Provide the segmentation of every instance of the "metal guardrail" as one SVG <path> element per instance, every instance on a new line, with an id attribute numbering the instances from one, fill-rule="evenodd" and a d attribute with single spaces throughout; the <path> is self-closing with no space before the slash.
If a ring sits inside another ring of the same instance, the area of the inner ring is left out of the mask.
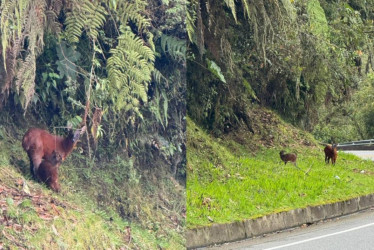
<path id="1" fill-rule="evenodd" d="M 369 139 L 367 140 L 355 141 L 342 143 L 338 143 L 337 146 L 340 147 L 356 146 L 373 145 L 374 145 L 374 139 Z"/>

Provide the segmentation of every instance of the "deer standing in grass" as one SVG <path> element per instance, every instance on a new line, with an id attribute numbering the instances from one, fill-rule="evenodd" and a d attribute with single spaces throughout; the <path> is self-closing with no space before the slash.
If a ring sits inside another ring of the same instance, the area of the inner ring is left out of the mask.
<path id="1" fill-rule="evenodd" d="M 280 156 L 281 160 L 285 163 L 286 166 L 287 162 L 291 162 L 292 163 L 296 166 L 297 155 L 294 153 L 289 153 L 285 154 L 285 151 L 281 150 L 283 151 L 280 151 Z"/>
<path id="2" fill-rule="evenodd" d="M 52 154 L 42 161 L 37 170 L 37 175 L 38 179 L 44 183 L 51 189 L 56 192 L 60 192 L 60 185 L 58 179 L 58 175 L 59 165 L 61 164 L 62 160 L 62 155 L 55 151 L 53 151 Z"/>
<path id="3" fill-rule="evenodd" d="M 328 164 L 331 158 L 331 160 L 332 165 L 335 165 L 338 153 L 337 152 L 337 145 L 335 144 L 329 144 L 324 148 L 325 156 L 325 163 L 327 163 Z"/>

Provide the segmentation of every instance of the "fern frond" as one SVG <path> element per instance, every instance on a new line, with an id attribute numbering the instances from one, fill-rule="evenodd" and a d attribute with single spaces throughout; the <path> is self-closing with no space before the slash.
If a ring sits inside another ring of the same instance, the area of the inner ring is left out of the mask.
<path id="1" fill-rule="evenodd" d="M 137 3 L 135 3 L 127 1 L 120 1 L 122 2 L 118 4 L 117 8 L 117 12 L 122 14 L 120 17 L 120 22 L 123 24 L 127 25 L 127 24 L 130 20 L 135 23 L 135 24 L 137 26 L 139 33 L 150 26 L 150 20 L 143 15 L 145 11 L 146 6 L 146 2 L 144 1 L 137 1 Z"/>
<path id="2" fill-rule="evenodd" d="M 56 15 L 57 17 L 62 9 L 63 5 L 63 0 L 51 0 L 49 6 L 52 11 L 53 9 L 53 11 Z"/>
<path id="3" fill-rule="evenodd" d="M 149 60 L 153 62 L 155 59 L 154 51 L 150 48 L 144 45 L 144 41 L 138 37 L 124 26 L 120 26 L 120 30 L 122 34 L 118 37 L 119 43 L 119 44 L 123 45 L 126 49 L 126 50 L 133 51 L 137 51 L 147 60 Z"/>
<path id="4" fill-rule="evenodd" d="M 236 9 L 235 4 L 235 0 L 224 0 L 224 1 L 226 4 L 230 9 L 235 20 L 235 22 L 237 22 Z"/>
<path id="5" fill-rule="evenodd" d="M 120 28 L 121 33 L 118 39 L 118 43 L 117 47 L 110 50 L 111 55 L 107 62 L 108 75 L 109 83 L 113 91 L 109 94 L 117 110 L 130 111 L 134 114 L 139 115 L 140 113 L 139 109 L 140 101 L 146 103 L 148 98 L 147 93 L 148 89 L 148 85 L 151 81 L 154 68 L 155 55 L 151 48 L 147 47 L 142 39 L 138 37 L 123 25 Z"/>
<path id="6" fill-rule="evenodd" d="M 66 29 L 65 33 L 67 38 L 69 42 L 74 43 L 78 42 L 83 30 L 86 30 L 91 39 L 96 40 L 100 29 L 103 25 L 106 19 L 105 15 L 107 14 L 106 9 L 97 2 L 91 2 L 88 0 L 74 0 L 72 6 L 72 11 L 68 13 L 65 21 Z"/>
<path id="7" fill-rule="evenodd" d="M 0 79 L 3 81 L 2 88 L 3 92 L 10 88 L 13 82 L 14 75 L 16 79 L 15 83 L 17 92 L 20 93 L 22 106 L 26 109 L 34 94 L 36 61 L 35 63 L 36 58 L 42 50 L 44 45 L 43 41 L 46 16 L 45 15 L 46 4 L 45 0 L 20 0 L 16 1 L 10 0 L 5 0 L 0 2 L 0 6 L 1 16 L 0 20 L 1 42 L 3 56 L 4 66 L 7 72 L 5 79 Z M 23 49 L 24 53 L 19 52 Z M 27 43 L 24 42 L 27 37 Z"/>
<path id="8" fill-rule="evenodd" d="M 60 23 L 56 22 L 57 18 L 56 12 L 51 10 L 47 10 L 45 13 L 46 17 L 46 22 L 47 30 L 49 30 L 49 32 L 56 34 L 60 33 L 61 31 Z"/>
<path id="9" fill-rule="evenodd" d="M 186 29 L 188 36 L 189 40 L 194 43 L 196 43 L 196 36 L 195 31 L 196 27 L 195 23 L 197 19 L 197 12 L 196 8 L 198 8 L 198 6 L 199 2 L 195 0 L 191 0 L 187 3 L 188 7 L 186 13 Z"/>
<path id="10" fill-rule="evenodd" d="M 155 68 L 152 73 L 152 76 L 155 82 L 158 83 L 162 83 L 160 82 L 164 81 L 166 86 L 168 86 L 168 80 L 160 71 Z"/>
<path id="11" fill-rule="evenodd" d="M 28 38 L 29 42 L 28 49 L 31 53 L 35 53 L 37 56 L 42 50 L 44 45 L 44 41 L 43 36 L 44 38 L 45 13 L 44 15 L 45 11 L 46 4 L 44 0 L 34 0 L 31 6 L 30 10 L 26 19 L 25 26 L 24 28 L 29 31 L 33 31 L 28 34 Z"/>
<path id="12" fill-rule="evenodd" d="M 26 57 L 25 61 L 21 61 L 21 67 L 18 71 L 16 77 L 16 85 L 18 93 L 22 88 L 22 98 L 23 96 L 21 103 L 24 109 L 25 110 L 26 110 L 28 105 L 30 102 L 34 94 L 35 90 L 35 78 L 36 62 L 35 53 L 31 53 Z"/>
<path id="13" fill-rule="evenodd" d="M 250 7 L 248 1 L 249 0 L 242 0 L 242 3 L 244 7 L 244 14 L 248 19 L 250 16 Z"/>
<path id="14" fill-rule="evenodd" d="M 171 55 L 173 59 L 178 60 L 185 60 L 185 56 L 187 47 L 186 45 L 186 41 L 178 38 L 176 37 L 170 36 L 163 34 L 161 37 L 161 47 L 164 53 L 167 53 Z"/>
<path id="15" fill-rule="evenodd" d="M 17 1 L 4 0 L 0 2 L 0 11 L 1 15 L 0 22 L 1 42 L 4 66 L 5 70 L 7 70 L 6 66 L 6 52 L 9 46 L 11 46 L 12 42 L 18 38 L 16 37 L 20 37 L 22 28 L 22 23 L 24 18 L 23 14 L 25 10 L 23 8 L 27 8 L 27 4 L 25 7 L 24 1 L 19 1 L 17 4 Z M 29 2 L 25 0 L 26 4 Z M 16 29 L 13 28 L 16 27 Z"/>

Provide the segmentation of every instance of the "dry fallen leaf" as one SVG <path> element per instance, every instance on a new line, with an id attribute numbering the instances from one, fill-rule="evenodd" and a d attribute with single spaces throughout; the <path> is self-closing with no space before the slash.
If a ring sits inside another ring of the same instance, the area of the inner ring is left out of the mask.
<path id="1" fill-rule="evenodd" d="M 130 243 L 132 238 L 131 231 L 131 227 L 129 226 L 127 226 L 125 230 L 124 239 L 126 243 Z"/>
<path id="2" fill-rule="evenodd" d="M 17 232 L 22 231 L 22 225 L 18 224 L 13 224 L 12 226 L 14 230 L 19 231 Z"/>
<path id="3" fill-rule="evenodd" d="M 59 235 L 58 233 L 57 230 L 54 225 L 51 225 L 52 230 L 56 236 L 60 236 Z"/>
<path id="4" fill-rule="evenodd" d="M 49 220 L 54 220 L 52 219 L 54 218 L 49 215 L 43 214 L 39 214 L 39 217 L 44 220 L 51 221 Z"/>

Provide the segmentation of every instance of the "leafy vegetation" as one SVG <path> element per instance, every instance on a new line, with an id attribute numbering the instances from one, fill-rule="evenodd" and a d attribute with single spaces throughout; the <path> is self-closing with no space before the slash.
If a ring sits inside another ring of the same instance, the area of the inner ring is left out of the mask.
<path id="1" fill-rule="evenodd" d="M 256 135 L 244 130 L 231 133 L 221 138 L 217 138 L 209 134 L 189 119 L 188 124 L 188 149 L 187 156 L 188 160 L 187 199 L 187 226 L 191 228 L 216 223 L 224 223 L 263 216 L 271 213 L 309 206 L 339 201 L 374 192 L 373 183 L 374 164 L 372 161 L 362 160 L 352 155 L 340 152 L 335 166 L 325 164 L 323 148 L 317 145 L 311 136 L 283 122 L 276 116 L 270 112 L 259 109 L 260 115 L 256 116 L 263 122 L 258 122 L 257 126 L 263 125 L 258 129 L 265 134 L 271 126 L 272 140 L 268 135 L 261 141 L 262 136 Z M 284 165 L 279 156 L 279 150 L 298 153 L 297 166 L 290 163 Z"/>
<path id="2" fill-rule="evenodd" d="M 340 152 L 336 167 L 326 166 L 319 142 L 328 143 L 372 138 L 373 104 L 373 55 L 374 1 L 332 1 L 318 0 L 272 1 L 254 0 L 231 1 L 189 0 L 190 9 L 187 15 L 188 50 L 187 55 L 188 73 L 187 112 L 190 119 L 188 126 L 188 147 L 187 220 L 188 227 L 195 227 L 216 222 L 221 223 L 251 218 L 278 211 L 339 200 L 372 192 L 372 183 L 373 164 Z M 298 166 L 281 164 L 279 153 L 282 149 L 296 152 L 298 156 Z"/>
<path id="3" fill-rule="evenodd" d="M 367 112 L 362 107 L 364 103 L 352 102 L 357 92 L 372 84 L 373 62 L 373 30 L 374 6 L 371 1 L 345 1 L 333 2 L 321 0 L 311 1 L 270 1 L 254 0 L 238 1 L 236 5 L 231 1 L 214 2 L 207 0 L 191 0 L 187 29 L 189 33 L 188 80 L 188 112 L 192 119 L 218 135 L 226 131 L 234 130 L 249 118 L 247 114 L 254 103 L 274 109 L 286 119 L 301 128 L 313 133 L 318 139 L 336 142 L 355 139 L 364 139 L 371 135 L 367 132 Z M 344 128 L 350 129 L 348 133 L 340 133 L 336 128 L 341 126 L 344 119 Z M 217 66 L 211 71 L 212 61 Z"/>
<path id="4" fill-rule="evenodd" d="M 6 248 L 23 247 L 47 248 L 74 247 L 83 248 L 87 246 L 98 248 L 118 248 L 125 247 L 145 249 L 155 249 L 159 247 L 174 249 L 182 249 L 183 240 L 174 235 L 174 241 L 167 238 L 157 238 L 152 230 L 146 229 L 122 220 L 114 211 L 105 211 L 98 208 L 85 195 L 69 192 L 64 192 L 64 197 L 51 195 L 50 191 L 23 179 L 21 175 L 8 166 L 1 165 L 2 176 L 0 185 L 1 191 L 2 222 L 1 226 L 2 234 L 0 238 L 2 247 Z M 31 190 L 27 193 L 23 192 L 25 186 Z"/>
<path id="5" fill-rule="evenodd" d="M 164 172 L 149 171 L 143 174 L 130 163 L 119 157 L 110 162 L 102 162 L 101 166 L 86 166 L 81 153 L 76 153 L 60 166 L 59 177 L 62 189 L 61 193 L 55 194 L 45 186 L 30 179 L 28 159 L 21 146 L 18 139 L 13 137 L 9 129 L 2 126 L 0 130 L 0 203 L 2 218 L 0 222 L 3 233 L 0 239 L 4 248 L 20 247 L 51 248 L 65 247 L 66 248 L 87 246 L 95 248 L 105 248 L 158 249 L 184 249 L 185 242 L 183 235 L 184 214 L 185 204 L 180 201 L 184 199 L 184 187 Z M 81 151 L 80 146 L 76 151 Z"/>
<path id="6" fill-rule="evenodd" d="M 4 159 L 8 166 L 17 168 L 27 178 L 27 160 L 19 144 L 28 127 L 42 127 L 55 134 L 64 135 L 62 128 L 68 123 L 74 126 L 86 125 L 88 129 L 80 145 L 62 166 L 60 174 L 64 196 L 78 190 L 99 209 L 108 213 L 112 211 L 134 230 L 150 230 L 150 234 L 144 236 L 150 244 L 136 246 L 142 248 L 181 248 L 183 244 L 183 233 L 185 202 L 184 194 L 185 176 L 185 77 L 186 67 L 185 56 L 186 46 L 184 42 L 187 35 L 185 28 L 186 0 L 153 1 L 141 0 L 127 1 L 21 0 L 17 1 L 0 1 L 0 43 L 0 129 L 4 136 L 0 138 L 1 151 L 7 150 L 8 144 L 14 144 Z M 106 227 L 106 223 L 97 223 L 95 227 Z"/>

